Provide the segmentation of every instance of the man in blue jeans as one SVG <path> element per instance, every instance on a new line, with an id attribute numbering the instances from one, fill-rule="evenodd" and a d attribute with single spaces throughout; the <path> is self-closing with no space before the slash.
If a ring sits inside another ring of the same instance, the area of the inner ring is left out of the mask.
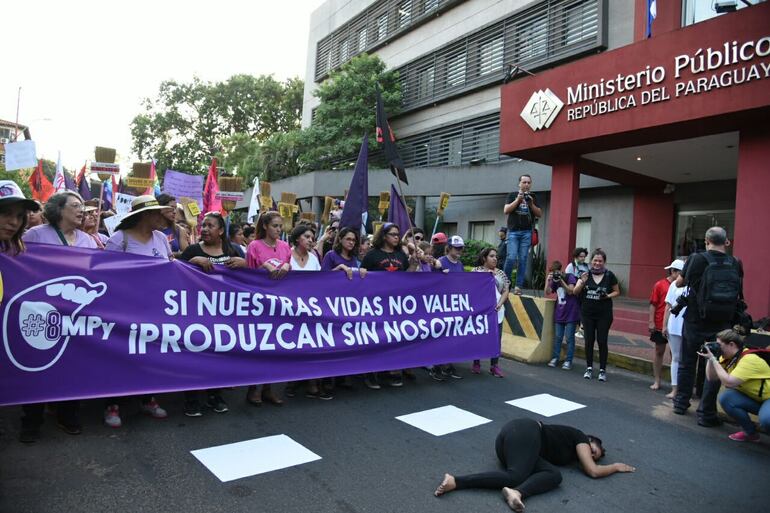
<path id="1" fill-rule="evenodd" d="M 508 196 L 503 212 L 508 216 L 507 221 L 508 234 L 507 239 L 507 254 L 504 269 L 506 276 L 510 277 L 514 266 L 514 261 L 518 261 L 514 293 L 520 295 L 524 282 L 528 255 L 532 240 L 531 239 L 532 229 L 534 225 L 535 219 L 542 216 L 542 209 L 536 205 L 536 195 L 531 192 L 532 180 L 530 175 L 524 174 L 519 177 L 518 191 L 511 192 Z"/>

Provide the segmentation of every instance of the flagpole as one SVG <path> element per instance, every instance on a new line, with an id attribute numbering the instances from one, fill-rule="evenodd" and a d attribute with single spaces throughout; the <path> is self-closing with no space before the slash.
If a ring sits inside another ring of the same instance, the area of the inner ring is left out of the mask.
<path id="1" fill-rule="evenodd" d="M 105 180 L 102 180 L 101 183 L 100 193 L 98 205 L 96 219 L 97 217 L 97 232 L 100 223 L 102 210 L 103 199 L 105 186 L 104 185 Z"/>
<path id="2" fill-rule="evenodd" d="M 17 96 L 17 104 L 16 117 L 14 129 L 14 142 L 16 142 L 18 138 L 19 115 L 20 105 L 20 100 L 21 86 L 19 86 Z"/>
<path id="3" fill-rule="evenodd" d="M 431 236 L 431 242 L 434 236 L 435 236 L 440 216 L 437 215 L 436 218 Z"/>

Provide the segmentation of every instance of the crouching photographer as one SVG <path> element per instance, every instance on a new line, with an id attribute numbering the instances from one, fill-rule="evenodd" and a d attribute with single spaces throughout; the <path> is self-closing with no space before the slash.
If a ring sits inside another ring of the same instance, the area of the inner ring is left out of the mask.
<path id="1" fill-rule="evenodd" d="M 728 436 L 732 440 L 742 442 L 759 442 L 759 435 L 748 413 L 758 414 L 760 425 L 765 432 L 770 431 L 770 366 L 770 349 L 749 349 L 744 346 L 745 329 L 739 325 L 733 328 L 721 331 L 716 335 L 716 342 L 705 343 L 698 354 L 702 357 L 707 358 L 706 377 L 711 382 L 724 385 L 725 389 L 720 396 L 719 401 L 725 412 L 739 423 L 742 430 Z"/>

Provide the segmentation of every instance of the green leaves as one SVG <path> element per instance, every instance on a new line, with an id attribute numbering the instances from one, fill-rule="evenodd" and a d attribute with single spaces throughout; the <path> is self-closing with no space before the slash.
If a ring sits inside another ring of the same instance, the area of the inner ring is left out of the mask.
<path id="1" fill-rule="evenodd" d="M 198 174 L 205 173 L 210 159 L 228 148 L 233 148 L 236 140 L 239 144 L 252 140 L 261 143 L 277 132 L 284 132 L 297 129 L 300 124 L 303 82 L 297 78 L 280 83 L 270 76 L 235 75 L 226 81 L 213 83 L 202 81 L 196 78 L 190 83 L 180 83 L 172 80 L 161 83 L 156 98 L 143 100 L 144 111 L 135 117 L 131 123 L 133 151 L 142 159 L 156 158 L 161 171 L 167 168 Z M 240 154 L 253 150 L 253 146 L 247 144 Z"/>

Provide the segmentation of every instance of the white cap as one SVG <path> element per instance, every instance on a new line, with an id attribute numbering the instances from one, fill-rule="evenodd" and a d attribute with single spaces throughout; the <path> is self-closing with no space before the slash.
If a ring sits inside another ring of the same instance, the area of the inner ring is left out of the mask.
<path id="1" fill-rule="evenodd" d="M 676 259 L 668 266 L 663 269 L 667 269 L 665 270 L 674 269 L 680 271 L 682 271 L 685 263 L 684 260 L 678 259 Z"/>
<path id="2" fill-rule="evenodd" d="M 461 236 L 455 235 L 449 239 L 448 245 L 452 247 L 461 248 L 465 247 L 464 246 L 464 241 Z"/>

